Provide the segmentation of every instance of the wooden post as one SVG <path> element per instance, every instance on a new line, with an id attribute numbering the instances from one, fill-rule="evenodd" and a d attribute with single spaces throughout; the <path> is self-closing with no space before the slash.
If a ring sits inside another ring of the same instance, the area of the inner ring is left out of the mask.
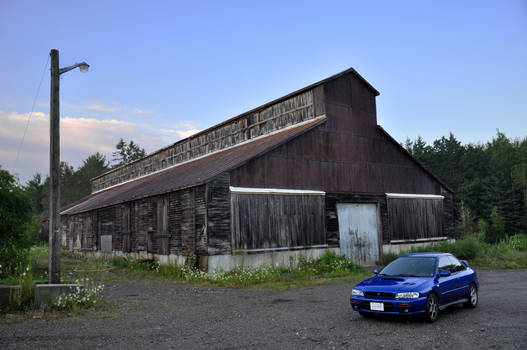
<path id="1" fill-rule="evenodd" d="M 59 105 L 59 87 L 60 81 L 59 58 L 59 52 L 55 49 L 50 50 L 51 62 L 51 82 L 50 105 L 50 191 L 49 214 L 49 284 L 55 284 L 60 283 L 60 217 L 59 213 L 60 205 L 60 188 L 59 184 L 60 178 L 60 131 L 59 120 L 60 116 Z"/>

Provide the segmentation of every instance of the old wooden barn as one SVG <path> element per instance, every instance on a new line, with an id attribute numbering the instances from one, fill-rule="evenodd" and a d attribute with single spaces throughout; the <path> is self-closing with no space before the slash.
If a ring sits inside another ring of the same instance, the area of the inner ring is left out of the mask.
<path id="1" fill-rule="evenodd" d="M 92 194 L 62 210 L 62 245 L 71 250 L 153 257 L 164 263 L 185 263 L 190 258 L 204 270 L 227 269 L 242 265 L 253 266 L 264 263 L 287 264 L 297 261 L 300 255 L 316 258 L 328 249 L 345 254 L 357 262 L 367 264 L 375 262 L 382 253 L 412 244 L 448 239 L 453 233 L 452 191 L 414 159 L 377 123 L 375 98 L 379 93 L 352 68 L 256 108 L 150 154 L 142 159 L 92 179 Z"/>

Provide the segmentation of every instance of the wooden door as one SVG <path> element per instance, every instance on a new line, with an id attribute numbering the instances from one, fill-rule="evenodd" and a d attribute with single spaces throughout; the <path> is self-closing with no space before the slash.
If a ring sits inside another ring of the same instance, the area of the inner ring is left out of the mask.
<path id="1" fill-rule="evenodd" d="M 337 205 L 337 209 L 340 237 L 340 251 L 355 262 L 364 265 L 374 265 L 379 258 L 379 243 L 378 234 L 377 205 L 373 203 L 341 203 Z"/>

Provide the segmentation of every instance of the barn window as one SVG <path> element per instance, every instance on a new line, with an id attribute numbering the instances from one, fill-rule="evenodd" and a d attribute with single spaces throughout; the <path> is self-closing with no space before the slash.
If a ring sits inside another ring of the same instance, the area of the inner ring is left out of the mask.
<path id="1" fill-rule="evenodd" d="M 443 196 L 437 195 L 401 194 L 387 193 L 388 212 L 391 224 L 391 234 L 390 241 L 393 243 L 400 243 L 408 241 L 421 241 L 443 238 L 442 220 L 443 206 Z"/>
<path id="2" fill-rule="evenodd" d="M 263 249 L 303 247 L 322 245 L 326 244 L 325 229 L 325 193 L 320 191 L 282 190 L 231 187 L 231 226 L 233 249 L 245 250 L 250 249 Z"/>

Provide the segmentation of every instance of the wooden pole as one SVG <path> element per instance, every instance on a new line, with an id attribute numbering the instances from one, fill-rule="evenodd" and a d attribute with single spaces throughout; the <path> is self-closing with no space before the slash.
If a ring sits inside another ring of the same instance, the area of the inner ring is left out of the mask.
<path id="1" fill-rule="evenodd" d="M 60 75 L 59 66 L 59 52 L 55 49 L 50 50 L 51 62 L 51 82 L 50 105 L 50 191 L 49 214 L 49 284 L 55 284 L 60 283 L 60 217 L 59 213 L 60 205 L 60 188 L 59 184 L 60 178 L 60 125 L 59 94 Z"/>

